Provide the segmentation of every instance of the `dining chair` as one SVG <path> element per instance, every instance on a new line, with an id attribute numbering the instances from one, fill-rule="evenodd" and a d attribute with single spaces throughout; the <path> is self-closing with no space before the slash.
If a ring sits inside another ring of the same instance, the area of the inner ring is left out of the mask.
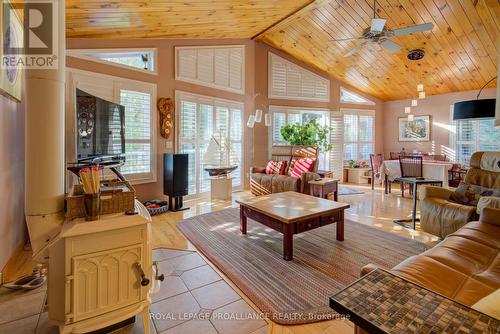
<path id="1" fill-rule="evenodd" d="M 393 160 L 398 160 L 400 158 L 401 154 L 400 152 L 390 152 L 390 159 Z"/>
<path id="2" fill-rule="evenodd" d="M 400 157 L 399 160 L 400 161 L 401 177 L 423 177 L 423 156 L 412 156 L 410 157 Z M 402 197 L 404 197 L 404 189 L 405 185 L 404 182 L 401 182 L 401 187 Z M 410 186 L 410 194 L 412 193 L 412 189 Z"/>
<path id="3" fill-rule="evenodd" d="M 381 174 L 381 168 L 383 161 L 383 155 L 381 154 L 370 154 L 371 170 L 371 184 L 372 190 L 374 189 L 375 179 L 375 177 L 379 178 Z"/>

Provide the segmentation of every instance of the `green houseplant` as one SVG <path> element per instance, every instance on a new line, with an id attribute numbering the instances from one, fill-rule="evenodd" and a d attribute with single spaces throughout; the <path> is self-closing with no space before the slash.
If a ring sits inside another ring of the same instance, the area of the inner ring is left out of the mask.
<path id="1" fill-rule="evenodd" d="M 296 145 L 315 146 L 319 147 L 321 151 L 329 151 L 332 147 L 328 138 L 329 133 L 332 129 L 330 127 L 321 125 L 314 119 L 304 124 L 289 124 L 281 127 L 280 132 L 284 140 L 291 145 Z"/>

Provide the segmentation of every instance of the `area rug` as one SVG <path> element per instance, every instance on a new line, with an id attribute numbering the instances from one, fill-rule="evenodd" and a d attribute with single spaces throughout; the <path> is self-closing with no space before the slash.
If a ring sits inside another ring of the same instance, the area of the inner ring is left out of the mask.
<path id="1" fill-rule="evenodd" d="M 357 189 L 348 187 L 341 185 L 339 185 L 338 188 L 338 195 L 348 195 L 363 194 L 364 192 Z"/>
<path id="2" fill-rule="evenodd" d="M 281 324 L 303 324 L 338 317 L 328 306 L 328 297 L 359 278 L 361 267 L 370 263 L 389 269 L 410 256 L 418 254 L 427 249 L 424 244 L 348 220 L 345 221 L 345 240 L 341 242 L 335 239 L 335 223 L 294 236 L 294 258 L 291 262 L 282 259 L 282 235 L 248 218 L 248 233 L 245 237 L 239 233 L 239 208 L 231 208 L 220 211 L 201 215 L 181 221 L 177 226 L 194 245 L 200 251 L 220 270 L 245 293 L 248 298 L 261 310 L 266 318 Z"/>

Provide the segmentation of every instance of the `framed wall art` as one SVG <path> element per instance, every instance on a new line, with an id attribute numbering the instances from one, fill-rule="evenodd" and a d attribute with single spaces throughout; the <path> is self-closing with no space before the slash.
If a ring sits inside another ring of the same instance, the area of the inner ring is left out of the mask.
<path id="1" fill-rule="evenodd" d="M 425 142 L 430 141 L 430 115 L 425 115 L 423 116 L 414 116 L 412 121 L 407 118 L 409 117 L 400 117 L 398 122 L 399 136 L 399 142 Z"/>

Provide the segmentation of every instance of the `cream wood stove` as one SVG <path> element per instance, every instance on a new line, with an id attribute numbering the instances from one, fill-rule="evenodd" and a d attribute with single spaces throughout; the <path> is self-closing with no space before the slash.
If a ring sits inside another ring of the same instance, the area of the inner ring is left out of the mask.
<path id="1" fill-rule="evenodd" d="M 61 333 L 84 333 L 100 329 L 120 322 L 138 314 L 142 314 L 145 333 L 149 334 L 149 309 L 150 301 L 149 292 L 152 282 L 151 217 L 144 206 L 136 200 L 136 215 L 115 214 L 102 216 L 98 221 L 87 222 L 83 218 L 64 223 L 60 234 L 51 244 L 49 248 L 48 311 L 50 321 L 58 324 Z"/>

